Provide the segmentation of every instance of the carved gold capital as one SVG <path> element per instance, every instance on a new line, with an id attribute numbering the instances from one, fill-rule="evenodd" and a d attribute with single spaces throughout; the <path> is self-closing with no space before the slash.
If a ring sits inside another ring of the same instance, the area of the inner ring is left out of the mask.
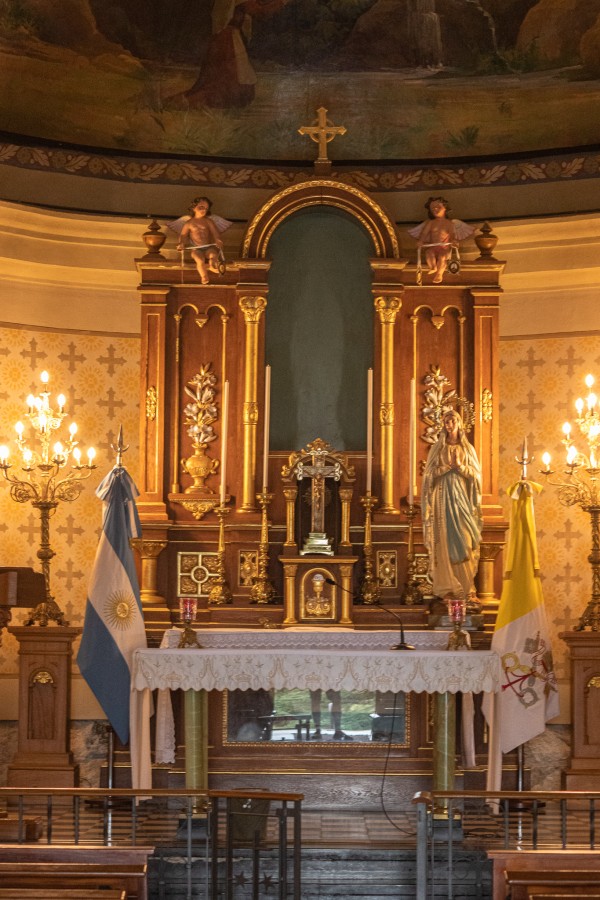
<path id="1" fill-rule="evenodd" d="M 342 577 L 348 579 L 352 577 L 353 571 L 353 564 L 339 564 L 339 570 Z"/>
<path id="2" fill-rule="evenodd" d="M 46 670 L 38 670 L 33 676 L 31 680 L 31 684 L 54 684 L 54 679 L 51 673 Z"/>
<path id="3" fill-rule="evenodd" d="M 258 295 L 252 296 L 242 296 L 239 300 L 239 305 L 243 313 L 244 317 L 246 323 L 250 324 L 258 322 L 267 305 L 267 301 L 265 297 Z"/>
<path id="4" fill-rule="evenodd" d="M 259 411 L 258 407 L 258 403 L 254 401 L 246 401 L 243 406 L 243 424 L 257 425 L 258 420 Z"/>
<path id="5" fill-rule="evenodd" d="M 139 552 L 141 557 L 156 558 L 167 545 L 167 541 L 149 540 L 141 538 L 135 538 L 130 541 L 131 546 Z"/>
<path id="6" fill-rule="evenodd" d="M 394 324 L 398 313 L 402 304 L 399 298 L 391 296 L 378 296 L 374 302 L 375 308 L 382 324 Z"/>
<path id="7" fill-rule="evenodd" d="M 186 499 L 172 498 L 172 502 L 181 504 L 185 509 L 191 513 L 196 520 L 200 520 L 206 514 L 216 508 L 219 504 L 219 500 L 216 496 L 214 499 L 208 499 L 190 500 Z"/>
<path id="8" fill-rule="evenodd" d="M 480 543 L 480 560 L 495 560 L 502 548 L 502 545 L 497 543 Z"/>

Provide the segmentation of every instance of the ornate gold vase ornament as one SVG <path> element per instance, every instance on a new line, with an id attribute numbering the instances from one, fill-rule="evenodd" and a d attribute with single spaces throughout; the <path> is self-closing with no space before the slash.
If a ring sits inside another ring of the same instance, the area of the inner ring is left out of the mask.
<path id="1" fill-rule="evenodd" d="M 214 493 L 205 483 L 206 479 L 217 471 L 220 460 L 210 458 L 207 452 L 208 444 L 217 439 L 212 424 L 219 418 L 215 401 L 217 377 L 211 370 L 211 363 L 202 366 L 199 372 L 189 381 L 184 389 L 191 401 L 186 406 L 183 412 L 188 435 L 192 438 L 193 455 L 181 460 L 182 469 L 193 479 L 193 484 L 184 489 L 186 494 L 203 492 Z"/>

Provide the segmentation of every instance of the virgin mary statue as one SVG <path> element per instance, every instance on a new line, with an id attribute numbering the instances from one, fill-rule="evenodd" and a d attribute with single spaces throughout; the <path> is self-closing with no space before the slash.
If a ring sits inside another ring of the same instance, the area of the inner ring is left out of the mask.
<path id="1" fill-rule="evenodd" d="M 446 600 L 454 598 L 468 601 L 477 599 L 474 582 L 478 567 L 482 525 L 481 502 L 481 469 L 475 450 L 465 436 L 462 418 L 456 411 L 450 410 L 443 417 L 443 426 L 436 442 L 430 449 L 425 468 L 422 490 L 422 513 L 424 532 L 424 541 L 429 553 L 429 563 L 434 595 Z"/>

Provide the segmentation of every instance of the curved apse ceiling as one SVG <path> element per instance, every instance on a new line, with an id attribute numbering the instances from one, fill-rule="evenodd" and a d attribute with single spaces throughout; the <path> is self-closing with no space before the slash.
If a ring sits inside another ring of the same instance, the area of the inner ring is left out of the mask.
<path id="1" fill-rule="evenodd" d="M 314 160 L 315 147 L 297 128 L 311 123 L 319 106 L 328 107 L 330 119 L 348 130 L 336 140 L 333 158 L 349 160 L 408 160 L 524 154 L 600 144 L 600 0 L 242 0 L 190 0 L 180 3 L 134 0 L 0 0 L 0 126 L 5 133 L 119 151 L 264 160 Z"/>

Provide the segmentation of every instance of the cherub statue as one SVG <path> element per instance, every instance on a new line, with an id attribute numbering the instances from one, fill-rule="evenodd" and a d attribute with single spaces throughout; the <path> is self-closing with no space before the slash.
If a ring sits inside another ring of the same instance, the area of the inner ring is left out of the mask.
<path id="1" fill-rule="evenodd" d="M 448 202 L 442 197 L 430 197 L 425 205 L 429 219 L 407 232 L 418 241 L 418 276 L 420 284 L 421 262 L 421 248 L 425 249 L 425 257 L 429 275 L 434 274 L 433 283 L 441 283 L 454 248 L 458 248 L 458 243 L 474 233 L 475 229 L 458 219 L 448 219 L 447 214 L 450 210 Z"/>
<path id="2" fill-rule="evenodd" d="M 199 197 L 194 199 L 190 207 L 190 215 L 183 216 L 167 225 L 172 230 L 179 234 L 179 242 L 176 248 L 183 253 L 187 245 L 191 250 L 191 254 L 196 264 L 202 284 L 209 284 L 208 272 L 223 273 L 225 269 L 224 263 L 223 242 L 219 235 L 231 226 L 231 222 L 219 216 L 211 214 L 212 201 L 205 197 Z"/>

